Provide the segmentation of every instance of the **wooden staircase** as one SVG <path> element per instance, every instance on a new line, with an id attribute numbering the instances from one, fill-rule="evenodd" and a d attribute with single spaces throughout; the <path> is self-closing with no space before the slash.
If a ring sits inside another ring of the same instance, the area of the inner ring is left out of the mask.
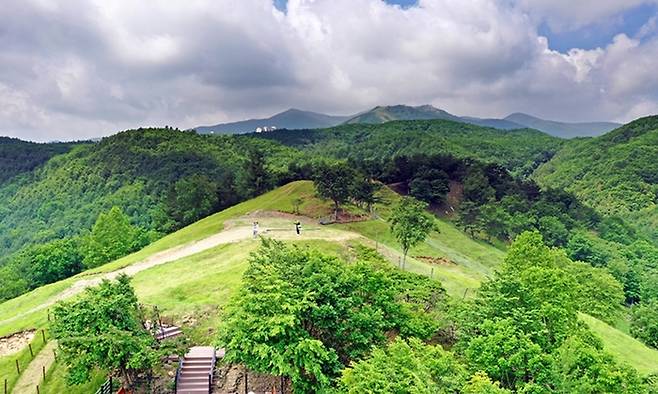
<path id="1" fill-rule="evenodd" d="M 192 347 L 186 355 L 180 360 L 176 378 L 176 394 L 210 394 L 212 390 L 213 377 L 216 359 L 216 355 L 215 348 L 206 346 L 200 346 L 196 347 Z"/>
<path id="2" fill-rule="evenodd" d="M 170 326 L 164 325 L 156 328 L 155 338 L 159 341 L 165 340 L 171 338 L 181 335 L 183 331 L 179 327 L 175 326 Z"/>

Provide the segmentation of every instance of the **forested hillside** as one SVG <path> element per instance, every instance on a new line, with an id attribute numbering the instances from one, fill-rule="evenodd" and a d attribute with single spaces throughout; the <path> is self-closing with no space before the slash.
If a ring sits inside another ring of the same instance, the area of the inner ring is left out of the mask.
<path id="1" fill-rule="evenodd" d="M 398 155 L 429 154 L 447 153 L 459 157 L 471 157 L 487 162 L 496 162 L 517 173 L 529 173 L 539 164 L 548 160 L 563 145 L 564 141 L 534 130 L 525 130 L 505 131 L 444 120 L 417 120 L 415 121 L 393 121 L 382 124 L 350 124 L 327 129 L 309 130 L 281 130 L 264 134 L 260 137 L 275 140 L 293 147 L 301 148 L 313 155 L 327 155 L 340 158 L 378 160 Z"/>
<path id="2" fill-rule="evenodd" d="M 263 141 L 206 136 L 170 129 L 141 129 L 123 132 L 96 143 L 76 146 L 68 153 L 57 156 L 33 171 L 14 178 L 0 187 L 0 242 L 3 285 L 0 298 L 8 298 L 25 290 L 77 272 L 84 266 L 98 265 L 136 249 L 165 234 L 270 188 L 279 172 L 287 170 L 287 155 L 295 155 L 291 150 Z M 131 234 L 123 239 L 105 239 L 107 245 L 99 244 L 99 238 L 118 229 L 122 235 Z M 61 266 L 56 268 L 54 254 Z"/>
<path id="3" fill-rule="evenodd" d="M 642 226 L 654 239 L 658 241 L 658 211 L 656 207 L 658 200 L 658 117 L 654 116 L 640 119 L 598 138 L 575 141 L 567 145 L 551 160 L 540 167 L 534 176 L 542 186 L 561 188 L 573 192 L 584 202 L 605 214 L 620 214 L 632 219 L 636 223 Z"/>
<path id="4" fill-rule="evenodd" d="M 5 137 L 0 137 L 0 185 L 15 176 L 32 170 L 45 162 L 55 155 L 69 151 L 74 144 L 70 143 L 61 143 L 41 144 L 23 141 L 18 139 Z"/>

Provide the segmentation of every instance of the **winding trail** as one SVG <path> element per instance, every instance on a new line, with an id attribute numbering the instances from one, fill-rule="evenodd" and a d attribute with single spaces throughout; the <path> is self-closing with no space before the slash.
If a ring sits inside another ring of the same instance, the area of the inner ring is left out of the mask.
<path id="1" fill-rule="evenodd" d="M 57 345 L 56 340 L 52 340 L 47 343 L 30 363 L 20 376 L 12 392 L 14 394 L 32 394 L 36 392 L 36 386 L 42 383 L 43 377 L 42 369 L 44 366 L 47 372 L 55 361 L 53 351 Z"/>
<path id="2" fill-rule="evenodd" d="M 154 254 L 145 259 L 123 268 L 88 279 L 82 279 L 75 282 L 69 287 L 40 305 L 1 321 L 0 324 L 12 322 L 22 317 L 47 308 L 58 302 L 78 294 L 90 287 L 96 286 L 106 279 L 113 279 L 122 274 L 132 276 L 137 273 L 153 267 L 175 261 L 204 251 L 220 245 L 253 239 L 251 226 L 241 226 L 226 229 L 209 237 L 165 250 Z M 363 237 L 359 234 L 347 231 L 331 230 L 304 231 L 301 237 L 296 236 L 293 231 L 276 231 L 279 229 L 270 229 L 264 228 L 261 234 L 268 238 L 283 240 L 300 239 L 300 240 L 319 239 L 337 241 L 343 241 Z"/>

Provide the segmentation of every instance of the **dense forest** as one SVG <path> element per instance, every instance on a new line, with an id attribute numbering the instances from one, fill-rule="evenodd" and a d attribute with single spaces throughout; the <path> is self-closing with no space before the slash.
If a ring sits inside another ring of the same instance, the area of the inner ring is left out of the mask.
<path id="1" fill-rule="evenodd" d="M 360 159 L 377 160 L 398 155 L 433 154 L 444 153 L 463 158 L 472 158 L 487 162 L 498 163 L 516 174 L 529 175 L 538 165 L 547 161 L 555 154 L 565 141 L 531 129 L 506 131 L 444 120 L 418 120 L 416 121 L 393 121 L 382 124 L 349 124 L 327 129 L 311 130 L 279 130 L 275 132 L 250 135 L 281 142 L 285 145 L 298 148 L 316 157 L 328 156 L 344 159 Z"/>
<path id="2" fill-rule="evenodd" d="M 57 154 L 65 153 L 71 149 L 74 143 L 57 143 L 43 144 L 28 142 L 13 138 L 5 137 L 0 137 L 0 185 L 10 179 L 18 175 L 32 170 L 41 165 Z"/>
<path id="3" fill-rule="evenodd" d="M 658 159 L 658 116 L 639 119 L 607 134 L 593 139 L 585 139 L 568 144 L 549 162 L 541 166 L 536 172 L 534 176 L 542 186 L 560 188 L 573 192 L 585 203 L 605 214 L 622 214 L 644 229 L 654 240 L 658 242 Z"/>

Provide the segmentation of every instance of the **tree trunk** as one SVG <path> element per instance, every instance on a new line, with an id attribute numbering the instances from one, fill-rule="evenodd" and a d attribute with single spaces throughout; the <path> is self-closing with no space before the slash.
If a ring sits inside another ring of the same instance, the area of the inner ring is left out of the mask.
<path id="1" fill-rule="evenodd" d="M 334 207 L 334 219 L 337 223 L 338 220 L 339 204 L 339 202 L 338 201 L 334 201 L 335 206 Z"/>
<path id="2" fill-rule="evenodd" d="M 405 270 L 406 262 L 406 258 L 408 251 L 408 249 L 404 249 L 406 250 L 403 250 L 403 255 L 402 266 L 402 270 Z"/>

